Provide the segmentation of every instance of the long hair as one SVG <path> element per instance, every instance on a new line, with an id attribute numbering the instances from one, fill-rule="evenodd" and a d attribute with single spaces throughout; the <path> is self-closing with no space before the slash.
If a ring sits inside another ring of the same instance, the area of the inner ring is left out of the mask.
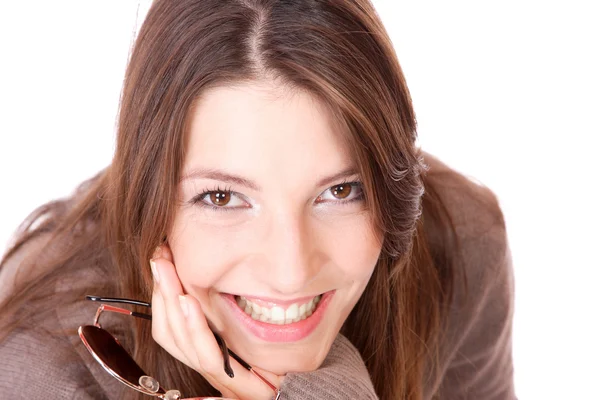
<path id="1" fill-rule="evenodd" d="M 423 154 L 416 146 L 416 121 L 405 79 L 382 23 L 368 0 L 156 0 L 150 9 L 136 41 L 126 73 L 119 112 L 116 150 L 112 163 L 67 200 L 47 204 L 32 214 L 21 228 L 14 245 L 4 258 L 3 264 L 29 243 L 44 237 L 45 248 L 30 257 L 28 262 L 35 273 L 19 285 L 1 307 L 0 324 L 4 337 L 32 313 L 43 316 L 51 312 L 48 296 L 60 297 L 61 304 L 77 301 L 81 293 L 53 293 L 49 284 L 85 265 L 92 265 L 114 278 L 95 284 L 107 293 L 150 301 L 152 280 L 147 261 L 172 225 L 191 109 L 207 87 L 270 79 L 294 89 L 307 91 L 325 103 L 339 122 L 360 169 L 373 224 L 383 235 L 383 249 L 369 284 L 341 330 L 358 349 L 364 359 L 380 399 L 421 399 L 423 383 L 436 373 L 437 350 L 453 285 L 457 242 L 452 221 L 424 163 Z M 199 395 L 218 394 L 198 374 L 170 356 L 152 340 L 150 324 L 136 321 L 126 332 L 135 359 L 166 387 L 178 387 L 185 393 Z M 126 396 L 143 398 L 131 390 Z"/>

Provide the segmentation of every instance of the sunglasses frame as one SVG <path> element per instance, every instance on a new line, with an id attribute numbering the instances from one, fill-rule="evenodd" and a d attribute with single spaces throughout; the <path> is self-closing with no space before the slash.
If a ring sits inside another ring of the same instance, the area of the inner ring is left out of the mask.
<path id="1" fill-rule="evenodd" d="M 186 399 L 181 399 L 180 391 L 174 390 L 166 390 L 153 378 L 147 375 L 143 375 L 140 379 L 145 378 L 153 383 L 155 391 L 147 388 L 140 384 L 136 385 L 124 378 L 116 372 L 98 355 L 86 338 L 86 330 L 95 329 L 99 329 L 111 337 L 112 339 L 140 370 L 143 371 L 119 342 L 116 337 L 102 327 L 99 322 L 100 317 L 103 312 L 111 312 L 151 320 L 152 316 L 148 314 L 136 312 L 106 304 L 100 304 L 94 317 L 93 325 L 83 325 L 78 328 L 78 333 L 84 345 L 94 358 L 109 374 L 128 387 L 144 394 L 167 400 L 201 400 L 199 399 L 209 400 L 226 399 L 221 397 L 197 397 Z M 223 355 L 225 372 L 232 378 L 234 377 L 233 371 L 230 366 L 229 357 L 230 356 L 240 363 L 243 367 L 252 373 L 271 389 L 274 393 L 273 400 L 279 400 L 281 393 L 278 388 L 257 372 L 252 367 L 233 352 L 229 350 L 223 338 L 213 332 L 219 346 Z M 137 305 L 150 308 L 152 304 L 145 302 L 131 299 L 94 296 L 87 295 L 86 299 L 92 301 L 96 301 L 104 303 L 120 303 Z"/>

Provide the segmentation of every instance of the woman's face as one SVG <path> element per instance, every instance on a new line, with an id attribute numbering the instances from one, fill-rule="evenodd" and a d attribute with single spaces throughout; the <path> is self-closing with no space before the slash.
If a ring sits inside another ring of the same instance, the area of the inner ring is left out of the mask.
<path id="1" fill-rule="evenodd" d="M 311 95 L 260 82 L 232 87 L 218 87 L 205 92 L 193 111 L 184 166 L 179 188 L 180 202 L 169 241 L 179 276 L 185 291 L 198 299 L 213 328 L 224 336 L 230 348 L 254 366 L 279 374 L 316 369 L 323 361 L 342 325 L 363 292 L 372 273 L 381 249 L 380 236 L 373 231 L 356 168 L 328 110 Z"/>

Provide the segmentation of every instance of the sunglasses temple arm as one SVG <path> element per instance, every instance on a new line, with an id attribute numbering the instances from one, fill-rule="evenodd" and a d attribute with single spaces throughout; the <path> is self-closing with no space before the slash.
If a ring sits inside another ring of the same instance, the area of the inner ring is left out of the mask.
<path id="1" fill-rule="evenodd" d="M 142 318 L 148 320 L 152 320 L 152 316 L 151 315 L 137 312 L 131 312 L 131 314 L 130 315 L 135 317 Z"/>
<path id="2" fill-rule="evenodd" d="M 102 297 L 100 296 L 86 295 L 86 300 L 101 302 L 110 303 L 114 303 L 129 304 L 142 306 L 146 307 L 151 308 L 151 304 L 143 301 L 131 299 L 124 298 Z"/>
<path id="3" fill-rule="evenodd" d="M 221 349 L 223 355 L 225 366 L 225 371 L 229 376 L 233 378 L 233 371 L 229 363 L 229 355 L 233 358 L 241 365 L 247 370 L 253 374 L 271 389 L 276 395 L 275 399 L 278 399 L 280 395 L 279 389 L 256 371 L 246 362 L 234 352 L 228 348 L 224 339 L 217 334 L 213 332 L 214 335 Z M 229 374 L 228 369 L 231 370 L 231 374 Z"/>
<path id="4" fill-rule="evenodd" d="M 279 396 L 279 390 L 270 382 L 260 374 L 256 371 L 246 362 L 242 359 L 236 354 L 233 351 L 229 350 L 229 354 L 233 358 L 245 368 L 253 374 L 269 387 L 271 390 L 277 394 L 277 399 Z"/>
<path id="5" fill-rule="evenodd" d="M 277 387 L 276 387 L 270 382 L 256 371 L 254 369 L 250 369 L 251 374 L 252 373 L 258 378 L 265 384 L 275 393 L 276 393 L 276 399 L 280 398 L 279 397 L 279 391 Z"/>
<path id="6" fill-rule="evenodd" d="M 112 312 L 136 317 L 145 319 L 150 320 L 152 319 L 151 315 L 135 312 L 106 304 L 102 304 L 97 310 L 94 319 L 94 325 L 100 327 L 99 321 L 100 315 L 104 312 Z"/>
<path id="7" fill-rule="evenodd" d="M 228 348 L 224 339 L 223 339 L 217 334 L 213 332 L 215 338 L 219 346 L 223 356 L 224 364 L 224 370 L 227 375 L 231 378 L 234 378 L 234 372 L 230 364 L 229 358 L 230 352 Z"/>
<path id="8" fill-rule="evenodd" d="M 246 362 L 237 355 L 237 354 L 230 350 L 228 350 L 229 355 L 232 357 L 246 369 L 249 371 L 252 371 L 252 367 Z"/>

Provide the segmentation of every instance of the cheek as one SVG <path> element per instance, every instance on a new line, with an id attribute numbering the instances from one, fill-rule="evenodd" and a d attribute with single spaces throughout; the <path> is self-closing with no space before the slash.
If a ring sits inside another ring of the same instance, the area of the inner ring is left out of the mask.
<path id="1" fill-rule="evenodd" d="M 243 259 L 251 231 L 237 227 L 231 227 L 213 226 L 190 216 L 183 215 L 176 218 L 172 231 L 168 238 L 169 245 L 173 254 L 174 262 L 181 281 L 186 286 L 191 285 L 202 288 L 210 288 L 226 273 Z"/>
<path id="2" fill-rule="evenodd" d="M 341 266 L 349 276 L 357 280 L 362 280 L 369 279 L 372 273 L 380 253 L 381 247 L 377 241 L 363 236 L 359 236 L 345 242 L 343 246 L 338 246 L 342 253 L 340 256 L 340 261 L 336 264 Z"/>
<path id="3" fill-rule="evenodd" d="M 272 241 L 261 233 L 266 229 L 264 221 L 247 222 L 233 225 L 217 224 L 190 212 L 183 212 L 175 218 L 174 226 L 168 239 L 180 279 L 185 286 L 208 289 L 224 281 L 231 284 L 236 282 L 235 276 L 228 275 L 226 279 L 221 279 L 227 274 L 245 265 L 253 265 L 257 253 L 270 253 L 267 244 Z M 335 280 L 352 281 L 357 285 L 366 284 L 372 273 L 381 249 L 381 241 L 372 229 L 368 215 L 364 213 L 351 215 L 326 217 L 314 220 L 309 233 L 309 248 L 323 255 L 323 267 L 328 270 L 325 276 L 336 275 Z"/>
<path id="4" fill-rule="evenodd" d="M 343 272 L 343 275 L 349 280 L 360 282 L 368 280 L 372 273 L 381 251 L 381 241 L 378 235 L 374 231 L 366 213 L 347 220 L 342 224 L 328 224 L 329 228 L 325 232 L 319 239 L 336 267 Z"/>

